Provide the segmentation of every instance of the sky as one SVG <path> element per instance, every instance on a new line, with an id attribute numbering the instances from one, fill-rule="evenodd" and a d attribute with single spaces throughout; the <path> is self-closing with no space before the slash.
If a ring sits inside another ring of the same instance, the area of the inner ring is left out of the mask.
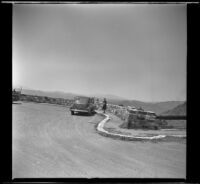
<path id="1" fill-rule="evenodd" d="M 187 38 L 186 5 L 166 4 L 136 4 L 62 4 L 58 5 L 54 4 L 13 4 L 13 25 L 12 48 L 13 46 L 12 60 L 13 86 L 48 91 L 58 91 L 69 92 L 86 95 L 97 94 L 111 94 L 133 100 L 149 101 L 154 102 L 161 101 L 186 100 L 186 73 Z"/>

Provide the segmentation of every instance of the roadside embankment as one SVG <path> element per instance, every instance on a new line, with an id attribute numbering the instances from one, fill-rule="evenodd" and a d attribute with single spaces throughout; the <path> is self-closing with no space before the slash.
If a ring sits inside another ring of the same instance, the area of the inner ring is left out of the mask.
<path id="1" fill-rule="evenodd" d="M 98 113 L 105 116 L 105 119 L 104 119 L 98 124 L 97 129 L 98 133 L 99 133 L 102 135 L 114 138 L 116 138 L 124 140 L 155 140 L 174 141 L 183 141 L 184 143 L 186 136 L 186 132 L 185 130 L 171 129 L 152 130 L 132 129 L 126 129 L 120 128 L 120 125 L 123 123 L 120 118 L 110 113 L 106 114 L 100 113 Z"/>

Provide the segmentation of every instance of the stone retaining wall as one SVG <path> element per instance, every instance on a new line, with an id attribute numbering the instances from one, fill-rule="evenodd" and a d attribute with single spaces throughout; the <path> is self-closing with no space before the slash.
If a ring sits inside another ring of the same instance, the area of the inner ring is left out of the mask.
<path id="1" fill-rule="evenodd" d="M 40 96 L 30 95 L 23 94 L 20 96 L 20 100 L 23 101 L 35 102 L 40 103 L 46 103 L 55 104 L 67 106 L 71 106 L 73 104 L 74 100 L 69 99 L 57 98 L 53 98 L 44 96 Z"/>
<path id="2" fill-rule="evenodd" d="M 115 115 L 121 119 L 121 120 L 126 121 L 127 121 L 129 114 L 128 110 L 127 109 L 127 108 L 120 106 L 111 104 L 107 104 L 107 109 L 106 111 L 111 113 Z M 99 109 L 102 109 L 102 103 L 101 103 L 98 105 Z"/>
<path id="3" fill-rule="evenodd" d="M 147 121 L 149 120 L 138 120 L 135 115 L 132 114 L 128 112 L 127 108 L 124 108 L 126 107 L 116 105 L 108 104 L 107 107 L 107 111 L 115 115 L 120 118 L 123 121 L 123 125 L 122 123 L 121 128 L 134 128 L 151 129 L 169 128 L 173 128 L 173 126 L 168 126 L 168 125 L 167 121 L 163 120 Z"/>

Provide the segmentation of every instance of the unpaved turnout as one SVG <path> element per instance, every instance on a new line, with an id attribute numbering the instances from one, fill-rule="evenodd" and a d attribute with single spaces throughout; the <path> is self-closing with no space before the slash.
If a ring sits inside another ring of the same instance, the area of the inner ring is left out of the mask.
<path id="1" fill-rule="evenodd" d="M 96 132 L 95 125 L 104 118 L 98 115 L 90 116 L 85 116 L 71 115 L 68 108 L 59 106 L 46 104 L 28 103 L 23 102 L 20 104 L 13 104 L 13 159 L 13 163 L 12 170 L 13 178 L 57 178 L 69 178 L 91 178 L 95 177 L 106 178 L 114 177 L 142 178 L 186 178 L 186 144 L 175 142 L 158 142 L 154 143 L 150 142 L 128 141 L 117 140 L 105 137 L 100 135 Z"/>

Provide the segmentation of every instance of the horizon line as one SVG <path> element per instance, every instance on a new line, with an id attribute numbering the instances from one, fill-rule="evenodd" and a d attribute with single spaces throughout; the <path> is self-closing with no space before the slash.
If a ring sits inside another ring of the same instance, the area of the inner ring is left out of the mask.
<path id="1" fill-rule="evenodd" d="M 20 87 L 14 87 L 14 84 L 13 87 L 12 85 L 13 89 L 17 89 L 20 88 L 18 89 L 22 88 L 23 91 L 23 89 L 27 90 L 31 90 L 45 92 L 56 93 L 54 92 L 68 93 L 68 94 L 70 93 L 76 95 L 92 96 L 113 96 L 113 98 L 116 97 L 121 98 L 120 100 L 136 101 L 148 103 L 153 103 L 168 102 L 178 101 L 181 102 L 186 102 L 187 100 L 188 99 L 182 100 L 164 100 L 156 101 L 140 100 L 134 99 L 120 96 L 113 94 L 100 94 L 102 93 L 96 94 L 86 94 L 73 92 L 69 92 L 57 90 L 49 90 L 35 89 L 28 87 L 24 87 L 21 85 L 18 86 Z"/>

